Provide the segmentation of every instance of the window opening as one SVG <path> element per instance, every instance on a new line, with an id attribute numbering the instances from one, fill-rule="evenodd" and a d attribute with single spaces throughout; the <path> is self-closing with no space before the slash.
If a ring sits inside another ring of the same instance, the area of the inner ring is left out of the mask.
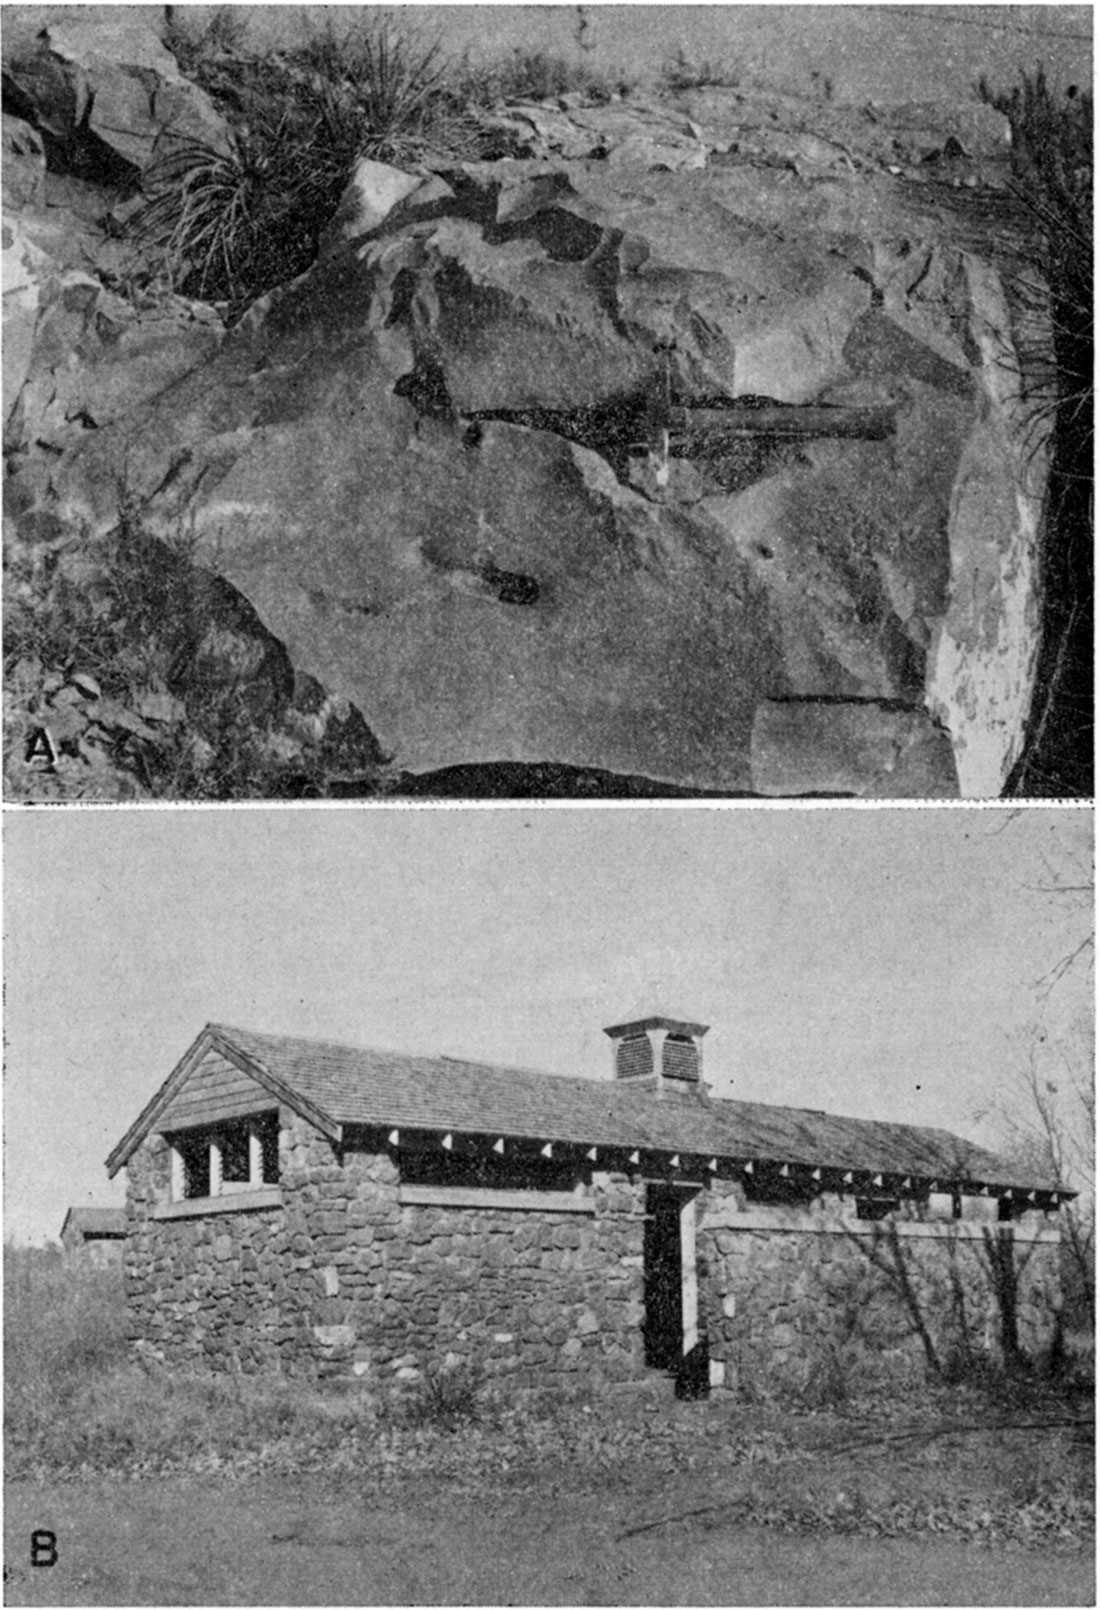
<path id="1" fill-rule="evenodd" d="M 505 1157 L 495 1153 L 488 1155 L 457 1155 L 442 1150 L 436 1151 L 410 1151 L 400 1154 L 401 1184 L 451 1186 L 513 1190 L 572 1191 L 583 1177 L 575 1162 L 537 1157 Z"/>
<path id="2" fill-rule="evenodd" d="M 279 1135 L 277 1114 L 272 1113 L 228 1122 L 170 1138 L 173 1154 L 172 1200 L 192 1200 L 246 1193 L 279 1183 Z"/>

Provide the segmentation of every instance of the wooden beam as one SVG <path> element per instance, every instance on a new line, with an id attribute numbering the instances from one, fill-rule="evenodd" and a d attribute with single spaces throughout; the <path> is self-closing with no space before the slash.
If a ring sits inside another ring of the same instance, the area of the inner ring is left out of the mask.
<path id="1" fill-rule="evenodd" d="M 672 447 L 690 448 L 729 439 L 763 436 L 790 439 L 808 439 L 825 437 L 881 440 L 893 435 L 896 429 L 896 412 L 893 406 L 866 407 L 791 405 L 752 407 L 732 401 L 728 407 L 672 406 L 668 412 Z"/>

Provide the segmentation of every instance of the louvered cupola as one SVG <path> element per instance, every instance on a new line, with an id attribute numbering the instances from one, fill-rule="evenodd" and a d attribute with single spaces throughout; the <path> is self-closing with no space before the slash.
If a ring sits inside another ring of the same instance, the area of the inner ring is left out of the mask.
<path id="1" fill-rule="evenodd" d="M 702 1076 L 702 1038 L 708 1031 L 708 1026 L 664 1016 L 651 1016 L 606 1028 L 604 1032 L 614 1041 L 614 1078 L 662 1095 L 690 1099 L 706 1099 L 706 1089 Z"/>

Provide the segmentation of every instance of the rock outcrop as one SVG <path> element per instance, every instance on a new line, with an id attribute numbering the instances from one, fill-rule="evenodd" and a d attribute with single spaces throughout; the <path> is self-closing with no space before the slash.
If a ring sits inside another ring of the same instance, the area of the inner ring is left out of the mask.
<path id="1" fill-rule="evenodd" d="M 69 19 L 51 22 L 38 36 L 35 47 L 4 66 L 5 102 L 21 115 L 30 116 L 54 154 L 54 166 L 60 171 L 122 182 L 144 173 L 153 161 L 182 140 L 201 141 L 218 150 L 228 149 L 228 127 L 205 93 L 182 75 L 174 57 L 144 21 L 85 19 L 75 7 Z"/>
<path id="2" fill-rule="evenodd" d="M 396 764 L 409 772 L 500 761 L 599 767 L 703 791 L 996 796 L 1022 742 L 1037 643 L 1036 534 L 1042 488 L 1023 441 L 1013 327 L 991 252 L 944 207 L 945 185 L 889 166 L 926 162 L 919 116 L 888 139 L 888 116 L 849 113 L 813 135 L 791 118 L 752 123 L 741 96 L 708 90 L 675 108 L 517 109 L 536 155 L 404 174 L 364 163 L 308 274 L 256 303 L 239 325 L 127 414 L 117 410 L 34 468 L 28 501 L 106 533 L 118 519 L 121 483 L 155 533 L 192 532 L 198 558 L 243 593 L 298 668 L 353 701 Z M 948 163 L 996 161 L 997 131 L 978 118 L 938 154 Z M 17 405 L 44 417 L 33 354 Z"/>

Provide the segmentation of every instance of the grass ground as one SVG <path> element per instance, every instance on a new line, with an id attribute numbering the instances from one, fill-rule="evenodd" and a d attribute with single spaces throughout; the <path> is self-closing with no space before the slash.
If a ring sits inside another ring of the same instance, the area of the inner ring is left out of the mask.
<path id="1" fill-rule="evenodd" d="M 707 1476 L 682 1474 L 671 1480 L 655 1472 L 644 1487 L 617 1484 L 599 1491 L 467 1495 L 437 1483 L 410 1483 L 399 1495 L 363 1495 L 350 1486 L 334 1492 L 301 1477 L 239 1486 L 218 1481 L 99 1482 L 74 1486 L 9 1484 L 5 1501 L 6 1602 L 10 1605 L 253 1604 L 771 1605 L 1082 1605 L 1094 1603 L 1092 1556 L 975 1548 L 948 1538 L 869 1539 L 856 1536 L 785 1535 L 727 1518 L 694 1521 L 633 1537 L 623 1536 L 633 1523 L 673 1503 L 701 1505 L 714 1496 Z M 30 1532 L 39 1527 L 56 1532 L 58 1560 L 52 1568 L 30 1568 Z"/>
<path id="2" fill-rule="evenodd" d="M 824 1402 L 768 1391 L 680 1403 L 663 1382 L 594 1394 L 517 1398 L 488 1381 L 437 1377 L 392 1398 L 364 1383 L 322 1386 L 283 1378 L 186 1376 L 130 1356 L 118 1272 L 75 1271 L 47 1253 L 5 1248 L 7 1603 L 12 1604 L 247 1603 L 1089 1603 L 1094 1500 L 1090 1394 L 1085 1380 L 1055 1390 L 1036 1377 L 1025 1394 L 942 1386 L 872 1394 L 854 1377 Z M 31 1566 L 32 1532 L 56 1534 L 57 1565 Z"/>

